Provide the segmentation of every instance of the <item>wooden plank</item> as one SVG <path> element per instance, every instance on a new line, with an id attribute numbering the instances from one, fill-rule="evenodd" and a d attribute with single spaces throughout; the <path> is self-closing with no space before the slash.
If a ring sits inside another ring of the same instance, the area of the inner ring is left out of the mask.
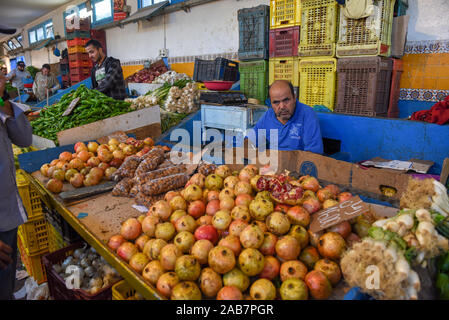
<path id="1" fill-rule="evenodd" d="M 70 202 L 68 201 L 78 200 L 89 197 L 95 195 L 111 191 L 115 186 L 117 182 L 109 181 L 107 182 L 93 186 L 85 187 L 73 190 L 60 193 L 59 195 L 64 202 Z"/>
<path id="2" fill-rule="evenodd" d="M 126 132 L 130 130 L 141 128 L 156 123 L 160 123 L 160 113 L 159 106 L 152 106 L 154 107 L 147 108 L 110 118 L 98 121 L 85 125 L 79 127 L 73 128 L 57 133 L 59 144 L 63 145 L 75 143 L 78 141 L 84 141 L 96 139 L 110 134 L 117 131 L 122 131 Z"/>
<path id="3" fill-rule="evenodd" d="M 445 158 L 445 159 L 443 163 L 442 170 L 440 176 L 440 182 L 444 185 L 446 185 L 448 179 L 449 173 L 449 158 Z"/>

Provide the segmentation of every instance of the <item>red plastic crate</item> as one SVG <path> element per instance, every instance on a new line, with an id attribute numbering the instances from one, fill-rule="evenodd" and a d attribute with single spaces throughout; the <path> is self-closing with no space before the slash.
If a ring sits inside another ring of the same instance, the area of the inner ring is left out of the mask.
<path id="1" fill-rule="evenodd" d="M 67 40 L 67 45 L 68 47 L 79 46 L 85 46 L 86 43 L 90 40 L 89 38 L 85 39 L 81 38 L 76 38 L 72 40 Z"/>
<path id="2" fill-rule="evenodd" d="M 70 75 L 71 79 L 78 75 L 81 76 L 89 76 L 90 74 L 90 68 L 88 67 L 78 67 L 74 68 L 70 68 Z"/>
<path id="3" fill-rule="evenodd" d="M 392 77 L 390 93 L 388 113 L 388 118 L 399 118 L 399 113 L 398 104 L 400 92 L 400 79 L 403 72 L 403 64 L 402 60 L 398 59 L 393 59 L 393 64 Z"/>
<path id="4" fill-rule="evenodd" d="M 69 54 L 69 64 L 70 64 L 75 61 L 82 61 L 89 60 L 89 57 L 87 53 L 78 53 L 80 52 L 76 53 Z"/>
<path id="5" fill-rule="evenodd" d="M 71 83 L 71 85 L 73 85 L 83 80 L 85 80 L 85 79 L 90 77 L 90 74 L 85 75 L 85 74 L 83 75 L 74 75 L 70 77 Z"/>
<path id="6" fill-rule="evenodd" d="M 92 66 L 92 62 L 89 58 L 88 60 L 81 60 L 71 61 L 69 65 L 70 65 L 70 68 L 74 68 L 85 67 L 91 68 Z"/>
<path id="7" fill-rule="evenodd" d="M 62 75 L 62 81 L 65 82 L 63 81 L 67 82 L 70 81 L 70 78 L 68 74 L 64 74 L 66 75 Z"/>
<path id="8" fill-rule="evenodd" d="M 60 277 L 58 273 L 53 269 L 53 265 L 60 263 L 73 253 L 75 250 L 84 246 L 84 242 L 79 242 L 43 256 L 43 263 L 45 267 L 50 295 L 52 297 L 56 300 L 112 300 L 112 285 L 105 288 L 93 295 L 81 289 L 68 289 L 65 284 L 64 279 Z"/>
<path id="9" fill-rule="evenodd" d="M 270 30 L 269 41 L 269 58 L 280 57 L 285 57 L 298 56 L 298 48 L 300 37 L 300 26 L 296 26 L 292 27 L 278 29 L 274 29 Z"/>

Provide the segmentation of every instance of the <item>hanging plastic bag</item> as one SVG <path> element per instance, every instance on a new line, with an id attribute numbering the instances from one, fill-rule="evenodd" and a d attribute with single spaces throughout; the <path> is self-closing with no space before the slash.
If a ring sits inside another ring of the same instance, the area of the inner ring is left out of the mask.
<path id="1" fill-rule="evenodd" d="M 374 13 L 374 7 L 373 0 L 346 0 L 346 2 L 345 6 L 343 10 L 343 14 L 348 18 L 353 19 L 359 19 L 364 18 L 370 16 Z"/>

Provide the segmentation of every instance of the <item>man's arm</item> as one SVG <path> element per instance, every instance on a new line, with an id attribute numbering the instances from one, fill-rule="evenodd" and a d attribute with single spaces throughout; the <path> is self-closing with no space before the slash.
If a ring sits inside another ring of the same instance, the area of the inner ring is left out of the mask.
<path id="1" fill-rule="evenodd" d="M 34 95 L 36 95 L 38 91 L 38 75 L 36 75 L 35 80 L 34 80 L 32 88 Z"/>
<path id="2" fill-rule="evenodd" d="M 309 115 L 305 118 L 304 129 L 304 151 L 308 151 L 319 154 L 323 154 L 323 142 L 320 128 L 319 121 L 316 115 L 315 111 L 312 110 Z"/>
<path id="3" fill-rule="evenodd" d="M 5 76 L 8 81 L 12 80 L 16 75 L 15 72 L 15 70 L 10 71 L 6 76 Z"/>
<path id="4" fill-rule="evenodd" d="M 117 62 L 119 61 L 113 61 L 110 66 L 108 71 L 105 75 L 105 78 L 99 83 L 97 88 L 95 89 L 97 90 L 104 93 L 106 91 L 113 88 L 113 86 L 115 83 L 117 78 L 121 76 L 121 67 L 120 63 Z"/>
<path id="5" fill-rule="evenodd" d="M 53 84 L 51 88 L 53 94 L 57 92 L 61 87 L 59 82 L 56 77 L 57 76 L 52 75 L 52 84 Z"/>
<path id="6" fill-rule="evenodd" d="M 14 103 L 9 101 L 5 101 L 5 106 L 0 108 L 0 118 L 4 119 L 5 124 L 7 129 L 8 136 L 12 142 L 16 145 L 20 147 L 27 147 L 31 145 L 32 141 L 32 128 L 22 109 Z"/>

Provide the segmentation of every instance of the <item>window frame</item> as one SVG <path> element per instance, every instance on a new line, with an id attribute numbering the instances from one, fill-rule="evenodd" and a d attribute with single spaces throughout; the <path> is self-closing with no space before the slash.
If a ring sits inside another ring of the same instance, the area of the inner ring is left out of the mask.
<path id="1" fill-rule="evenodd" d="M 33 27 L 28 29 L 28 34 L 29 46 L 34 45 L 46 40 L 50 39 L 54 39 L 54 28 L 53 19 L 49 19 Z M 52 24 L 52 28 L 53 32 L 51 33 L 53 34 L 51 37 L 47 37 L 47 33 L 46 26 L 51 23 Z M 43 34 L 44 37 L 40 40 L 38 40 L 37 33 L 37 31 L 42 28 Z M 34 33 L 35 41 L 31 43 L 31 34 Z"/>
<path id="2" fill-rule="evenodd" d="M 138 10 L 143 9 L 155 4 L 166 1 L 167 0 L 162 0 L 158 2 L 153 2 L 156 0 L 150 0 L 151 2 L 151 4 L 146 6 L 142 6 L 142 4 L 143 0 L 138 0 Z M 188 1 L 186 0 L 169 0 L 170 3 L 167 5 L 169 5 L 181 2 Z"/>
<path id="3" fill-rule="evenodd" d="M 91 0 L 92 14 L 93 19 L 92 24 L 93 27 L 101 26 L 102 25 L 113 22 L 114 18 L 114 7 L 113 0 Z M 94 6 L 98 3 L 102 2 L 105 1 L 110 1 L 111 13 L 111 15 L 98 21 L 97 22 L 96 15 L 96 6 Z"/>

